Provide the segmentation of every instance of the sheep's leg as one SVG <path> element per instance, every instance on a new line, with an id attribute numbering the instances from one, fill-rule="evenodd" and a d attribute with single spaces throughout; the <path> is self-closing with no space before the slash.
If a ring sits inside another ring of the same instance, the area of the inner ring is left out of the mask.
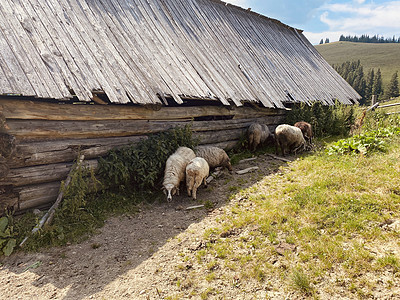
<path id="1" fill-rule="evenodd" d="M 193 176 L 188 176 L 186 177 L 187 193 L 189 197 L 190 197 L 192 193 L 190 192 L 192 192 L 193 184 L 193 180 L 194 180 Z"/>
<path id="2" fill-rule="evenodd" d="M 192 192 L 192 196 L 195 201 L 197 198 L 197 190 L 200 185 L 202 181 L 201 179 L 200 181 L 195 179 L 193 188 Z"/>

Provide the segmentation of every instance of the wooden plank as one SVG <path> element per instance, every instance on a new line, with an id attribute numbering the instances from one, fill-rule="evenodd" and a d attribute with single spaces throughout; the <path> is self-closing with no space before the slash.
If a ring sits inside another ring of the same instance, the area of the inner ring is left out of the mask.
<path id="1" fill-rule="evenodd" d="M 7 37 L 14 40 L 13 44 L 14 46 L 14 52 L 18 57 L 18 62 L 23 70 L 25 67 L 32 81 L 37 78 L 34 74 L 35 72 L 39 78 L 37 82 L 35 82 L 35 89 L 37 93 L 37 96 L 47 98 L 64 98 L 60 90 L 57 86 L 44 63 L 39 55 L 37 47 L 33 45 L 27 34 L 31 30 L 28 25 L 24 28 L 18 18 L 20 7 L 17 3 L 10 3 L 10 0 L 2 1 L 1 9 L 6 11 L 4 15 L 8 18 L 9 27 L 7 30 Z"/>
<path id="2" fill-rule="evenodd" d="M 101 48 L 100 43 L 93 43 L 93 38 L 95 35 L 88 34 L 93 30 L 86 20 L 86 18 L 80 7 L 79 0 L 72 0 L 68 2 L 68 5 L 63 6 L 64 10 L 63 14 L 67 27 L 74 36 L 74 39 L 77 41 L 76 46 L 80 48 L 83 56 L 87 64 L 89 64 L 91 70 L 100 83 L 102 88 L 106 93 L 112 103 L 129 103 L 130 101 L 126 94 L 122 85 L 114 72 Z"/>
<path id="3" fill-rule="evenodd" d="M 15 120 L 11 119 L 7 121 L 9 128 L 9 133 L 13 135 L 20 141 L 49 140 L 86 138 L 91 139 L 96 138 L 119 137 L 150 134 L 165 131 L 174 127 L 183 127 L 187 125 L 191 125 L 193 131 L 217 131 L 230 129 L 247 127 L 258 118 L 250 119 L 239 119 L 216 121 L 198 121 L 194 122 L 188 121 L 161 121 L 139 120 L 118 120 L 88 121 L 59 121 L 37 120 Z M 276 118 L 268 118 L 264 120 L 273 120 Z"/>
<path id="4" fill-rule="evenodd" d="M 160 103 L 160 102 L 156 95 L 158 91 L 150 84 L 155 82 L 160 83 L 159 79 L 153 76 L 153 82 L 150 80 L 152 72 L 148 69 L 148 64 L 144 63 L 143 59 L 137 52 L 135 48 L 136 46 L 133 39 L 127 37 L 127 31 L 121 27 L 117 14 L 113 13 L 109 13 L 110 9 L 108 5 L 111 2 L 107 1 L 103 5 L 103 1 L 98 1 L 91 3 L 88 7 L 98 21 L 108 26 L 104 26 L 98 25 L 102 32 L 107 35 L 115 49 L 123 60 L 127 67 L 125 69 L 130 80 L 132 80 L 136 90 L 136 97 L 134 92 L 130 92 L 129 96 L 134 103 Z"/>
<path id="5" fill-rule="evenodd" d="M 57 42 L 54 27 L 55 27 L 54 22 L 50 23 L 51 18 L 49 16 L 42 8 L 40 2 L 26 1 L 20 1 L 20 5 L 24 8 L 25 14 L 25 20 L 28 20 L 28 26 L 32 28 L 29 33 L 33 42 L 38 45 L 41 57 L 48 66 L 50 71 L 57 80 L 57 83 L 61 91 L 65 98 L 71 98 L 72 96 L 69 90 L 71 88 L 81 100 L 90 99 L 91 94 L 85 94 L 80 91 L 85 89 L 81 85 L 82 83 L 77 80 L 75 76 L 70 72 L 68 62 L 72 61 L 67 58 L 66 51 L 61 51 L 64 47 Z"/>
<path id="6" fill-rule="evenodd" d="M 146 1 L 145 4 L 147 4 L 148 19 L 163 48 L 165 48 L 167 57 L 169 57 L 169 61 L 173 61 L 173 67 L 177 69 L 175 73 L 179 75 L 182 81 L 188 82 L 184 85 L 180 85 L 181 94 L 188 95 L 192 95 L 207 96 L 209 91 L 207 87 L 198 75 L 198 74 L 191 64 L 185 59 L 179 44 L 176 46 L 175 40 L 170 37 L 171 32 L 170 27 L 165 23 L 166 17 L 165 15 L 160 15 L 162 8 L 157 1 L 150 2 Z"/>
<path id="7" fill-rule="evenodd" d="M 114 138 L 116 137 L 93 139 L 67 139 L 37 142 L 27 142 L 19 141 L 15 156 L 9 163 L 9 168 L 17 168 L 42 164 L 51 164 L 71 161 L 77 156 L 79 151 L 88 159 L 96 158 L 107 154 L 112 149 L 117 148 L 131 144 L 135 144 L 141 140 L 146 138 L 146 136 L 127 136 L 129 137 Z M 269 116 L 264 118 L 250 119 L 229 120 L 221 121 L 213 121 L 211 124 L 207 121 L 202 121 L 194 122 L 192 126 L 193 130 L 198 132 L 207 131 L 222 131 L 234 129 L 246 129 L 253 121 L 266 124 L 280 124 L 279 119 L 273 116 Z"/>
<path id="8" fill-rule="evenodd" d="M 199 20 L 209 34 L 213 43 L 211 45 L 211 52 L 215 52 L 216 60 L 221 62 L 221 70 L 225 80 L 233 81 L 230 84 L 234 92 L 231 96 L 236 104 L 240 104 L 243 100 L 252 101 L 259 100 L 261 95 L 255 90 L 248 77 L 246 77 L 240 68 L 241 65 L 240 60 L 246 52 L 246 50 L 238 49 L 236 48 L 240 45 L 238 41 L 241 37 L 235 36 L 230 42 L 224 42 L 230 34 L 227 30 L 230 24 L 225 28 L 223 19 L 216 12 L 220 5 L 205 3 L 201 1 L 197 2 L 191 2 L 186 5 L 191 4 L 193 11 L 190 15 L 195 14 L 199 16 Z"/>
<path id="9" fill-rule="evenodd" d="M 56 181 L 58 182 L 53 182 L 49 183 L 32 185 L 16 188 L 15 190 L 19 195 L 19 210 L 24 211 L 26 210 L 44 206 L 50 206 L 50 203 L 54 202 L 57 197 L 61 185 L 61 181 Z"/>
<path id="10" fill-rule="evenodd" d="M 180 38 L 180 44 L 189 46 L 183 51 L 194 67 L 201 78 L 212 92 L 213 93 L 212 97 L 217 97 L 225 105 L 229 105 L 229 103 L 226 99 L 228 94 L 224 90 L 226 86 L 222 85 L 222 80 L 215 65 L 210 62 L 213 58 L 205 51 L 205 47 L 207 47 L 208 43 L 207 41 L 200 41 L 199 36 L 195 35 L 193 30 L 189 25 L 190 15 L 183 17 L 182 14 L 185 13 L 182 8 L 183 3 L 176 4 L 172 1 L 165 1 L 163 4 L 171 15 L 177 27 L 177 32 Z"/>
<path id="11" fill-rule="evenodd" d="M 54 98 L 71 98 L 71 94 L 65 83 L 66 79 L 61 72 L 58 62 L 63 62 L 63 60 L 57 55 L 58 51 L 54 49 L 50 49 L 49 46 L 53 44 L 52 40 L 48 41 L 47 32 L 35 11 L 32 8 L 27 1 L 13 0 L 13 7 L 14 11 L 22 22 L 22 28 L 19 30 L 24 30 L 36 51 L 32 53 L 28 51 L 30 60 L 35 62 L 40 68 L 40 72 L 39 76 L 42 77 L 42 84 L 46 84 L 49 90 L 49 94 Z M 56 97 L 61 94 L 63 97 Z"/>
<path id="12" fill-rule="evenodd" d="M 78 97 L 80 101 L 90 101 L 92 94 L 92 89 L 101 89 L 101 84 L 92 75 L 92 71 L 88 69 L 87 65 L 81 54 L 75 45 L 76 42 L 68 31 L 61 19 L 59 15 L 63 13 L 59 3 L 52 3 L 52 1 L 38 1 L 36 4 L 36 11 L 41 15 L 41 19 L 44 25 L 47 29 L 54 42 L 55 46 L 59 52 L 56 52 L 65 62 L 68 68 L 63 71 L 69 73 L 71 77 L 76 79 L 77 86 L 70 81 L 68 83 Z"/>
<path id="13" fill-rule="evenodd" d="M 168 93 L 173 96 L 174 100 L 178 103 L 182 103 L 182 101 L 176 93 L 179 89 L 179 88 L 173 79 L 173 74 L 165 70 L 163 65 L 159 63 L 163 60 L 154 44 L 153 38 L 149 32 L 147 22 L 139 9 L 138 5 L 135 3 L 130 3 L 130 5 L 124 1 L 118 1 L 110 0 L 110 4 L 106 1 L 111 7 L 117 10 L 116 14 L 120 13 L 125 16 L 122 20 L 129 30 L 129 34 L 133 35 L 133 40 L 138 43 L 138 49 L 140 54 L 145 57 L 146 63 L 150 62 L 153 66 L 153 76 L 151 77 L 164 82 L 164 87 L 167 87 L 168 91 L 160 91 L 164 93 Z M 137 20 L 142 20 L 139 22 L 134 22 Z M 155 88 L 161 88 L 156 86 Z"/>
<path id="14" fill-rule="evenodd" d="M 18 168 L 30 166 L 52 164 L 73 161 L 79 153 L 83 154 L 88 159 L 94 159 L 106 155 L 110 150 L 132 144 L 135 144 L 141 140 L 147 138 L 144 136 L 131 136 L 127 137 L 117 138 L 93 139 L 58 140 L 55 141 L 33 143 L 31 142 L 27 143 L 19 142 L 15 156 L 9 163 L 10 168 Z"/>
<path id="15" fill-rule="evenodd" d="M 6 186 L 11 185 L 14 187 L 21 187 L 21 186 L 38 184 L 64 180 L 73 164 L 73 162 L 68 163 L 62 163 L 56 164 L 27 167 L 15 169 L 11 169 L 7 177 L 0 179 L 0 186 Z M 83 165 L 91 168 L 96 169 L 98 164 L 97 160 L 87 160 Z"/>
<path id="16" fill-rule="evenodd" d="M 18 209 L 18 194 L 14 191 L 12 190 L 12 186 L 2 186 L 4 187 L 0 187 L 0 216 L 2 216 L 5 211 L 5 209 L 9 208 L 13 208 Z"/>
<path id="17" fill-rule="evenodd" d="M 380 105 L 376 108 L 384 108 L 396 106 L 400 105 L 400 103 L 393 103 L 395 104 Z"/>
<path id="18" fill-rule="evenodd" d="M 241 135 L 245 133 L 246 128 L 241 128 L 243 129 L 238 129 L 226 130 L 219 132 L 197 132 L 193 134 L 193 138 L 197 138 L 200 140 L 200 144 L 204 144 L 219 143 L 234 140 L 238 140 Z"/>
<path id="19" fill-rule="evenodd" d="M 6 119 L 45 120 L 124 120 L 132 119 L 143 120 L 171 120 L 188 119 L 207 116 L 234 116 L 237 118 L 248 118 L 272 115 L 283 115 L 286 111 L 265 108 L 235 107 L 197 106 L 188 108 L 178 107 L 158 107 L 157 110 L 142 106 L 96 105 L 85 105 L 55 104 L 43 102 L 2 99 L 0 96 L 0 106 Z"/>
<path id="20" fill-rule="evenodd" d="M 10 26 L 7 22 L 7 13 L 3 11 L 2 6 L 0 6 L 0 19 L 3 19 L 0 23 L 0 64 L 3 72 L 4 72 L 9 83 L 10 89 L 9 91 L 3 89 L 3 93 L 13 93 L 27 95 L 41 95 L 40 91 L 36 91 L 31 84 L 27 75 L 19 64 L 20 56 L 19 51 L 13 51 L 20 46 L 17 44 L 16 39 L 11 30 Z M 27 69 L 26 72 L 33 75 L 28 77 L 34 77 L 34 72 L 33 68 Z M 25 65 L 29 67 L 29 64 Z"/>

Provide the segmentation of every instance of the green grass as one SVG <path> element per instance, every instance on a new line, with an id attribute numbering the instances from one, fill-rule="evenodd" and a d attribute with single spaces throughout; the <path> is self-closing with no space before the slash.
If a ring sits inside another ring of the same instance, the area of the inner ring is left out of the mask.
<path id="1" fill-rule="evenodd" d="M 365 246 L 374 247 L 399 238 L 398 233 L 383 229 L 381 225 L 389 219 L 400 219 L 400 151 L 400 136 L 392 136 L 385 152 L 372 153 L 368 156 L 352 155 L 328 155 L 323 151 L 310 155 L 306 155 L 282 169 L 283 174 L 276 174 L 267 177 L 254 186 L 240 192 L 240 203 L 232 205 L 220 219 L 220 226 L 208 230 L 204 238 L 210 241 L 206 249 L 202 249 L 200 264 L 210 264 L 209 257 L 217 260 L 212 263 L 226 266 L 235 261 L 241 278 L 262 283 L 269 276 L 282 279 L 288 289 L 294 289 L 303 294 L 310 296 L 317 292 L 315 286 L 327 279 L 334 270 L 341 270 L 340 276 L 351 279 L 352 284 L 346 288 L 349 293 L 364 296 L 372 291 L 374 284 L 368 275 L 372 273 L 377 277 L 389 267 L 394 274 L 400 275 L 399 263 L 400 258 L 392 253 L 379 258 Z M 282 241 L 291 244 L 302 250 L 298 252 L 287 250 L 282 257 L 274 250 Z M 219 270 L 213 270 L 217 278 Z M 279 264 L 270 263 L 278 259 Z"/>
<path id="2" fill-rule="evenodd" d="M 335 42 L 327 44 L 318 45 L 314 46 L 330 65 L 334 64 L 336 65 L 341 64 L 347 61 L 355 61 L 360 60 L 362 65 L 363 65 L 365 74 L 367 74 L 368 70 L 374 68 L 375 72 L 379 68 L 381 69 L 384 88 L 388 85 L 394 72 L 399 71 L 400 73 L 400 44 L 396 43 L 381 44 L 365 43 L 341 42 Z"/>
<path id="3" fill-rule="evenodd" d="M 387 107 L 379 109 L 378 107 L 377 111 L 384 113 L 388 113 L 399 112 L 398 116 L 400 117 L 400 105 L 397 106 Z M 395 104 L 400 103 L 400 97 L 397 98 L 389 101 L 383 102 L 381 103 L 382 107 L 384 105 Z"/>

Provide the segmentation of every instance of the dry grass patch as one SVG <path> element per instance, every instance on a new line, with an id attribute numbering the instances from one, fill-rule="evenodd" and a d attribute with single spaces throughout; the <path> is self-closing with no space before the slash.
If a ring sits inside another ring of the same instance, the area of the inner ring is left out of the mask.
<path id="1" fill-rule="evenodd" d="M 349 297 L 367 297 L 374 294 L 378 287 L 376 283 L 379 278 L 391 277 L 388 282 L 399 282 L 400 272 L 400 248 L 398 244 L 390 243 L 391 251 L 389 254 L 375 252 L 376 245 L 383 245 L 392 240 L 400 238 L 399 232 L 387 226 L 388 220 L 400 220 L 400 166 L 399 137 L 394 137 L 385 153 L 376 153 L 366 157 L 354 155 L 346 156 L 330 156 L 322 152 L 300 158 L 279 173 L 268 176 L 255 185 L 234 195 L 231 205 L 219 220 L 219 226 L 209 229 L 204 237 L 207 241 L 207 247 L 197 252 L 198 262 L 208 267 L 209 273 L 202 279 L 210 283 L 224 275 L 227 280 L 241 286 L 267 286 L 271 280 L 277 282 L 284 290 L 308 297 L 318 297 L 341 290 Z M 204 295 L 215 294 L 211 291 L 206 291 Z M 388 268 L 391 273 L 387 275 Z"/>

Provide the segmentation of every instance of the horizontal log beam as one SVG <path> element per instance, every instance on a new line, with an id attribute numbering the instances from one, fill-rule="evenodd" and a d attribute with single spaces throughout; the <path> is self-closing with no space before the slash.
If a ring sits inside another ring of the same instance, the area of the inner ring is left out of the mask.
<path id="1" fill-rule="evenodd" d="M 132 136 L 128 137 L 116 138 L 92 139 L 60 140 L 53 141 L 26 143 L 21 143 L 18 147 L 14 159 L 8 163 L 11 168 L 18 168 L 39 165 L 45 165 L 73 161 L 79 153 L 83 154 L 88 159 L 94 159 L 106 155 L 110 150 L 137 143 L 141 140 L 146 139 L 146 136 Z"/>
<path id="2" fill-rule="evenodd" d="M 247 127 L 256 120 L 259 122 L 268 124 L 272 123 L 276 123 L 282 118 L 278 116 L 268 116 L 263 118 L 212 121 L 176 122 L 178 121 L 163 121 L 124 120 L 82 121 L 54 121 L 32 120 L 9 120 L 8 124 L 10 128 L 9 132 L 13 135 L 20 141 L 56 140 L 59 139 L 76 139 L 89 138 L 87 139 L 114 137 L 122 137 L 138 135 L 146 135 L 165 131 L 174 127 L 182 127 L 186 125 L 192 125 L 192 131 L 220 131 Z"/>
<path id="3" fill-rule="evenodd" d="M 0 187 L 6 185 L 11 185 L 15 187 L 58 181 L 61 181 L 65 179 L 67 175 L 73 164 L 72 162 L 68 163 L 62 163 L 56 164 L 27 167 L 23 168 L 11 169 L 7 177 L 0 179 Z M 97 168 L 98 162 L 97 160 L 88 160 L 83 163 L 83 166 L 95 169 Z"/>
<path id="4" fill-rule="evenodd" d="M 61 181 L 56 182 L 42 184 L 39 184 L 21 187 L 16 189 L 19 195 L 19 210 L 26 210 L 39 207 L 48 206 L 55 201 L 59 192 L 61 185 Z"/>
<path id="5" fill-rule="evenodd" d="M 4 115 L 6 119 L 45 120 L 57 120 L 61 121 L 70 120 L 166 120 L 177 120 L 184 119 L 189 120 L 196 117 L 213 116 L 232 116 L 236 118 L 245 118 L 250 116 L 259 117 L 271 115 L 284 114 L 284 110 L 265 108 L 235 107 L 209 106 L 179 107 L 155 107 L 119 105 L 100 105 L 62 104 L 48 103 L 44 102 L 20 100 L 11 100 L 0 97 L 0 110 Z"/>

